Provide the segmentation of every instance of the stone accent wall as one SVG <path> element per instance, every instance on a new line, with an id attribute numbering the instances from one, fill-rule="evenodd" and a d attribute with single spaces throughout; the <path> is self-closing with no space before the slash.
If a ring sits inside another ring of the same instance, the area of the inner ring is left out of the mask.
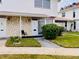
<path id="1" fill-rule="evenodd" d="M 26 17 L 22 17 L 22 29 L 27 33 L 27 37 L 28 36 L 32 35 L 32 31 L 31 28 L 32 30 L 31 25 L 31 19 Z"/>
<path id="2" fill-rule="evenodd" d="M 9 37 L 12 36 L 20 36 L 20 23 L 19 25 L 20 18 L 15 16 L 13 16 L 9 19 L 7 19 L 7 33 Z M 26 17 L 22 17 L 22 29 L 26 32 L 28 36 L 31 35 L 32 35 L 31 32 L 31 20 Z"/>
<path id="3" fill-rule="evenodd" d="M 10 17 L 10 19 L 7 19 L 7 32 L 8 36 L 19 36 L 20 34 L 20 30 L 19 32 L 20 28 L 19 21 L 19 17 L 13 16 L 14 17 Z"/>

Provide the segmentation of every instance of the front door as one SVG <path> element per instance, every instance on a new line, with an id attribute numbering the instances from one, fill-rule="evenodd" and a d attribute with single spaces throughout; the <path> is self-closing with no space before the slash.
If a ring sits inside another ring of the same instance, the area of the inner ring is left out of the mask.
<path id="1" fill-rule="evenodd" d="M 6 19 L 4 18 L 0 18 L 0 37 L 6 37 Z"/>
<path id="2" fill-rule="evenodd" d="M 36 20 L 32 20 L 32 35 L 34 36 L 38 35 L 38 21 Z"/>

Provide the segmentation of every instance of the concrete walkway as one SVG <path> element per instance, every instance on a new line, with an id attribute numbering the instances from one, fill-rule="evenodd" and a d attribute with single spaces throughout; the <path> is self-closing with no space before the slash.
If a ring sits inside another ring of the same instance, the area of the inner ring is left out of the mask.
<path id="1" fill-rule="evenodd" d="M 67 49 L 67 48 L 58 48 L 58 46 L 52 44 L 49 44 L 49 42 L 47 40 L 45 40 L 43 43 L 40 44 L 43 44 L 44 43 L 45 44 L 44 47 L 6 47 L 4 45 L 6 41 L 5 39 L 4 40 L 0 40 L 0 54 L 44 54 L 44 55 L 64 55 L 64 56 L 79 56 L 79 48 L 77 49 L 77 48 L 69 48 Z M 45 41 L 48 42 L 48 43 L 45 43 Z M 41 41 L 40 38 L 38 40 Z M 49 46 L 49 45 L 51 45 Z M 43 40 L 43 39 L 42 39 Z M 53 46 L 52 45 L 53 45 Z M 52 47 L 53 47 L 53 48 Z"/>
<path id="2" fill-rule="evenodd" d="M 63 48 L 59 46 L 43 38 L 37 38 L 38 42 L 41 42 L 39 43 L 43 46 L 41 47 L 53 48 Z"/>
<path id="3" fill-rule="evenodd" d="M 17 48 L 9 47 L 1 47 L 0 50 L 0 54 L 39 54 L 52 55 L 58 55 L 71 56 L 79 56 L 79 49 L 74 49 L 70 48 L 72 49 L 60 48 L 61 49 L 55 48 L 37 48 L 33 47 L 35 48 L 31 47 L 26 48 L 28 47 L 15 47 Z"/>

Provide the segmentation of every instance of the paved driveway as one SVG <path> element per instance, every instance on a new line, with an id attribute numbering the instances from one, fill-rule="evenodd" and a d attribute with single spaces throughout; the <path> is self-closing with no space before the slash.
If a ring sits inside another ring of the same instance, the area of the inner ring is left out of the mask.
<path id="1" fill-rule="evenodd" d="M 37 39 L 40 43 L 42 46 L 42 47 L 51 48 L 63 48 L 59 46 L 43 38 L 37 38 Z"/>

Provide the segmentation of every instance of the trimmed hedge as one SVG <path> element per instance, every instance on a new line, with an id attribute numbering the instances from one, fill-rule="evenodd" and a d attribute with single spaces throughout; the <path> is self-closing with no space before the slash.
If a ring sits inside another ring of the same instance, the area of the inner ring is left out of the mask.
<path id="1" fill-rule="evenodd" d="M 56 37 L 61 35 L 63 31 L 64 28 L 56 25 L 57 24 L 47 24 L 43 26 L 42 29 L 42 33 L 46 40 L 47 39 L 55 39 Z"/>

